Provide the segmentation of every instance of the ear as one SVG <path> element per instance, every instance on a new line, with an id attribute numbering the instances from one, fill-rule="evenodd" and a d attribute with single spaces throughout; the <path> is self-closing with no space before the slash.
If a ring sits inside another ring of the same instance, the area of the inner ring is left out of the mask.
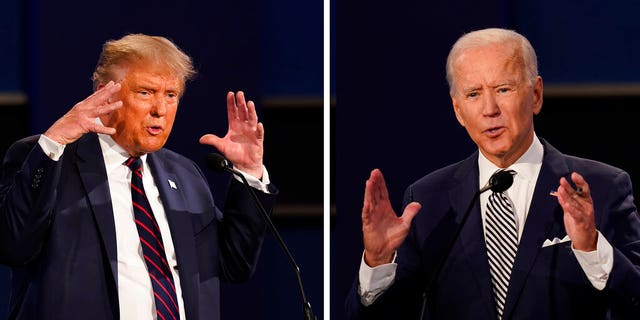
<path id="1" fill-rule="evenodd" d="M 456 98 L 454 93 L 450 93 L 450 95 L 452 102 L 453 107 L 456 118 L 460 124 L 461 126 L 465 127 L 465 123 L 464 118 L 461 113 L 460 107 L 458 102 Z"/>
<path id="2" fill-rule="evenodd" d="M 542 77 L 538 76 L 533 86 L 533 111 L 534 115 L 536 115 L 540 113 L 542 107 L 543 99 L 543 84 Z"/>

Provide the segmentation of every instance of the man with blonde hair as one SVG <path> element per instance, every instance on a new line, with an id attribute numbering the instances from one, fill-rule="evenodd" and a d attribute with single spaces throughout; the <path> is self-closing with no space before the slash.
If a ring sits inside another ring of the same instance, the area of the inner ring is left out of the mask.
<path id="1" fill-rule="evenodd" d="M 21 139 L 11 146 L 4 159 L 0 184 L 0 262 L 11 267 L 12 285 L 9 319 L 220 319 L 219 281 L 245 281 L 254 271 L 264 236 L 266 225 L 249 192 L 236 178 L 231 181 L 223 208 L 217 207 L 205 177 L 195 162 L 164 148 L 172 128 L 185 85 L 195 74 L 191 58 L 165 37 L 132 34 L 105 43 L 93 76 L 94 93 L 74 106 L 42 134 Z M 229 92 L 226 97 L 229 126 L 226 136 L 204 134 L 199 142 L 215 147 L 245 176 L 267 210 L 271 210 L 277 191 L 271 184 L 263 162 L 264 127 L 258 120 L 254 103 L 246 100 L 243 92 Z"/>

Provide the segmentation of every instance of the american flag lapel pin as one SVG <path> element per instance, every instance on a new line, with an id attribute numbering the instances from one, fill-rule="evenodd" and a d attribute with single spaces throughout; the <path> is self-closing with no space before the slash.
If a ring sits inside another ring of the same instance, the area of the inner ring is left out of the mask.
<path id="1" fill-rule="evenodd" d="M 170 179 L 168 179 L 169 186 L 173 189 L 176 189 L 177 191 L 177 186 L 174 181 L 173 181 Z"/>

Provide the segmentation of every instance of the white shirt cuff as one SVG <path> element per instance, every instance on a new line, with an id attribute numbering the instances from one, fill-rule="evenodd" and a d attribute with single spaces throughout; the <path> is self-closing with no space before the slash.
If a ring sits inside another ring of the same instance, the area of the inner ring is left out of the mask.
<path id="1" fill-rule="evenodd" d="M 385 264 L 372 268 L 367 265 L 364 260 L 364 251 L 363 253 L 359 273 L 359 283 L 358 292 L 360 296 L 361 303 L 366 306 L 370 305 L 387 289 L 393 284 L 397 267 L 397 263 L 395 263 L 397 253 L 395 254 L 391 263 Z"/>
<path id="2" fill-rule="evenodd" d="M 63 153 L 65 148 L 65 145 L 60 144 L 53 140 L 47 137 L 42 133 L 39 138 L 38 143 L 46 155 L 51 159 L 55 161 L 59 160 Z"/>
<path id="3" fill-rule="evenodd" d="M 603 235 L 598 231 L 597 247 L 595 251 L 587 252 L 572 248 L 578 262 L 582 268 L 585 274 L 593 286 L 598 290 L 603 290 L 611 272 L 613 265 L 613 249 L 611 245 Z"/>
<path id="4" fill-rule="evenodd" d="M 268 186 L 270 183 L 269 175 L 267 169 L 263 164 L 263 175 L 261 180 L 238 169 L 234 169 L 243 174 L 246 179 L 248 184 L 252 187 L 261 191 L 268 194 L 269 192 Z M 233 175 L 237 181 L 242 182 L 241 178 L 235 175 Z"/>

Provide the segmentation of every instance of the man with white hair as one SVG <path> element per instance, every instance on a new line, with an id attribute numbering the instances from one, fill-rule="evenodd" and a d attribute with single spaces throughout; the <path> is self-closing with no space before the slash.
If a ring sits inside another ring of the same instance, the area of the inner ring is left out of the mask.
<path id="1" fill-rule="evenodd" d="M 392 208 L 381 170 L 374 169 L 366 183 L 362 216 L 364 250 L 359 273 L 346 303 L 346 309 L 349 319 L 566 319 L 640 319 L 640 221 L 634 202 L 630 176 L 624 171 L 604 163 L 563 154 L 534 132 L 534 118 L 541 110 L 543 98 L 543 81 L 538 74 L 536 54 L 528 40 L 513 30 L 490 28 L 464 34 L 454 45 L 447 58 L 446 71 L 455 116 L 479 149 L 467 158 L 435 171 L 419 179 L 406 189 L 402 215 L 398 216 Z"/>

